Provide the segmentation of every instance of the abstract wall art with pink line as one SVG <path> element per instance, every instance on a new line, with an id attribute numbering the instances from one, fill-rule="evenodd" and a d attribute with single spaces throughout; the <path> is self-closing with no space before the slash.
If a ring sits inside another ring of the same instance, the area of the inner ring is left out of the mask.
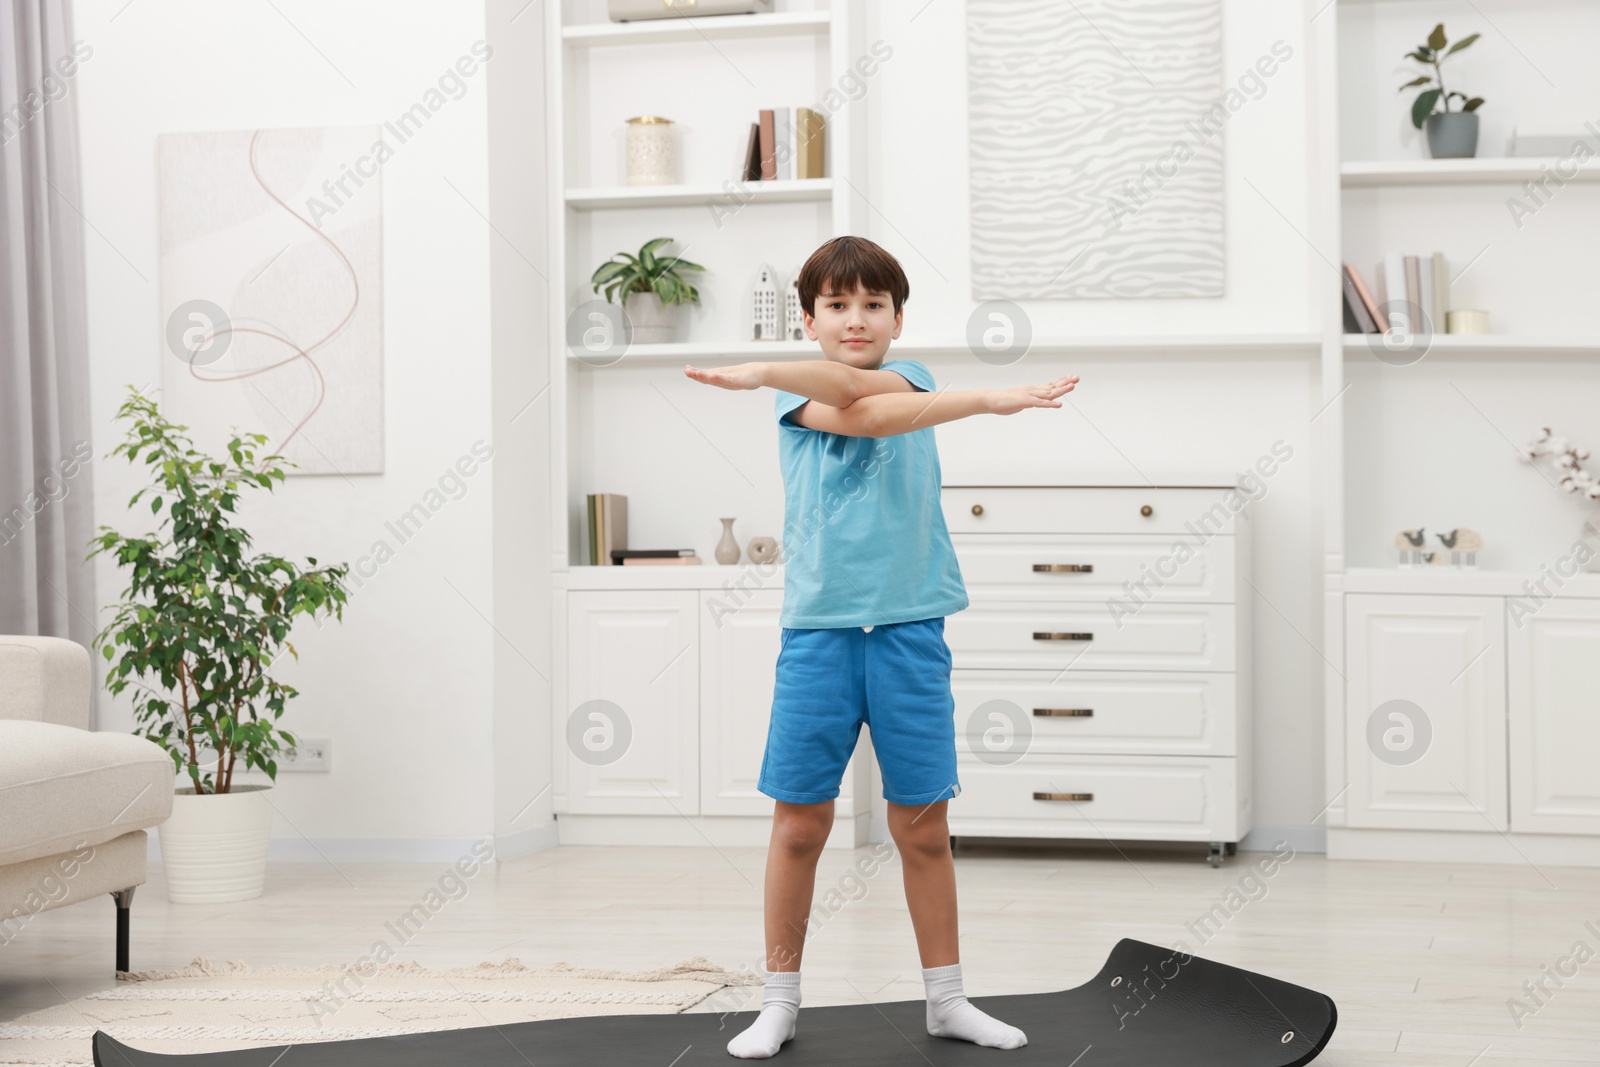
<path id="1" fill-rule="evenodd" d="M 169 418 L 189 426 L 197 444 L 224 445 L 232 429 L 267 434 L 269 448 L 297 464 L 290 474 L 381 473 L 384 469 L 381 162 L 388 157 L 378 125 L 307 129 L 272 129 L 162 134 L 158 138 L 162 403 Z"/>

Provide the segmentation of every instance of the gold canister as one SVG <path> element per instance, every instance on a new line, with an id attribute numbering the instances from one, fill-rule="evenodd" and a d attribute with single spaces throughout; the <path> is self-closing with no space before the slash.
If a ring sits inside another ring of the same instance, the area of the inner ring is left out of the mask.
<path id="1" fill-rule="evenodd" d="M 1448 310 L 1446 318 L 1446 334 L 1489 334 L 1489 314 L 1487 310 L 1475 309 Z"/>

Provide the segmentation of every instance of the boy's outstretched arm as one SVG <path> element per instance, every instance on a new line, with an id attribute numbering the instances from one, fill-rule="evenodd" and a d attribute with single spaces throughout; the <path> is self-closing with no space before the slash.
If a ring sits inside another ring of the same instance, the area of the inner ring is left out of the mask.
<path id="1" fill-rule="evenodd" d="M 703 369 L 685 364 L 685 375 L 697 381 L 730 389 L 751 389 L 769 387 L 803 396 L 834 408 L 846 408 L 860 398 L 888 392 L 909 392 L 915 389 L 906 378 L 894 371 L 860 369 L 831 360 L 751 362 L 720 368 Z"/>
<path id="2" fill-rule="evenodd" d="M 1027 408 L 1060 408 L 1062 404 L 1057 398 L 1073 390 L 1079 379 L 1073 374 L 1042 384 L 990 390 L 896 393 L 887 393 L 863 397 L 857 404 L 855 413 L 864 432 L 862 436 L 889 437 L 983 413 L 1009 415 Z"/>

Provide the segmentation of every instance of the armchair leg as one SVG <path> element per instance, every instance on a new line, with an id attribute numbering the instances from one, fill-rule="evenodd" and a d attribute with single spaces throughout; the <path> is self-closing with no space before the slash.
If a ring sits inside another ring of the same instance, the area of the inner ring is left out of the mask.
<path id="1" fill-rule="evenodd" d="M 111 893 L 116 903 L 117 934 L 116 939 L 116 971 L 126 973 L 129 969 L 130 908 L 136 886 Z"/>

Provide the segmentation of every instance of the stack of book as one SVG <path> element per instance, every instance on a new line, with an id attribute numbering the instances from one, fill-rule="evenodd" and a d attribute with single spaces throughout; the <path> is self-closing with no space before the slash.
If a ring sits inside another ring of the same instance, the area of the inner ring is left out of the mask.
<path id="1" fill-rule="evenodd" d="M 806 107 L 782 107 L 758 111 L 758 121 L 751 124 L 743 166 L 743 181 L 763 181 L 824 178 L 825 120 L 823 114 Z"/>
<path id="2" fill-rule="evenodd" d="M 1347 262 L 1343 268 L 1344 310 L 1345 333 L 1356 334 L 1399 333 L 1426 334 L 1446 332 L 1446 316 L 1450 308 L 1449 277 L 1444 255 L 1438 251 L 1425 258 L 1391 250 L 1376 267 L 1373 285 L 1369 287 L 1355 266 Z"/>
<path id="3" fill-rule="evenodd" d="M 589 565 L 685 565 L 701 563 L 693 548 L 651 549 L 629 549 L 627 531 L 627 498 L 624 494 L 606 493 L 587 494 L 588 560 Z"/>
<path id="4" fill-rule="evenodd" d="M 695 553 L 693 547 L 682 549 L 661 549 L 615 550 L 611 552 L 612 563 L 616 565 L 698 565 L 703 562 Z"/>
<path id="5" fill-rule="evenodd" d="M 588 564 L 593 565 L 607 565 L 610 560 L 610 553 L 615 550 L 627 550 L 627 498 L 624 494 L 606 493 L 587 494 Z"/>

